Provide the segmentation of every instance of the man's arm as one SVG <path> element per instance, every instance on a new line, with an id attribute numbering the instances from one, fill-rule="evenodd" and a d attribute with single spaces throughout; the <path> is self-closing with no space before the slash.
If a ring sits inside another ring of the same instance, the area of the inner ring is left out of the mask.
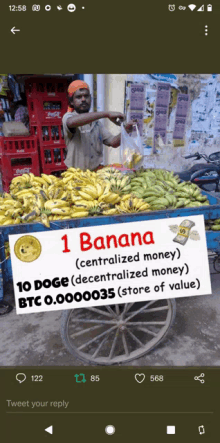
<path id="1" fill-rule="evenodd" d="M 79 114 L 73 116 L 68 118 L 67 123 L 67 125 L 69 129 L 78 127 L 86 125 L 91 123 L 94 121 L 104 118 L 109 118 L 111 121 L 119 119 L 123 121 L 124 121 L 125 117 L 124 114 L 116 112 L 106 112 L 102 111 L 104 112 L 91 112 Z"/>
<path id="2" fill-rule="evenodd" d="M 110 141 L 107 140 L 104 144 L 111 147 L 116 148 L 120 146 L 121 142 L 121 134 L 118 134 L 118 135 L 110 139 L 112 140 Z M 128 133 L 132 132 L 133 127 L 136 123 L 136 121 L 130 121 L 125 125 L 125 129 L 127 133 Z"/>

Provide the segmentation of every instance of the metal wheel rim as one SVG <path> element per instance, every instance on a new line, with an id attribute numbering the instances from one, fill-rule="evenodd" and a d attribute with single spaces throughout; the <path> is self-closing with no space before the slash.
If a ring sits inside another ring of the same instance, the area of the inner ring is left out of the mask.
<path id="1" fill-rule="evenodd" d="M 175 315 L 175 300 L 169 300 L 156 300 L 139 303 L 133 303 L 122 305 L 115 305 L 92 308 L 84 308 L 83 310 L 87 318 L 87 313 L 95 315 L 94 320 L 88 318 L 84 320 L 78 319 L 76 310 L 71 310 L 68 315 L 65 327 L 66 333 L 66 342 L 68 350 L 82 360 L 98 365 L 110 365 L 129 362 L 146 354 L 162 341 L 170 328 L 173 322 Z M 97 336 L 94 336 L 77 347 L 76 341 L 76 337 L 83 337 L 85 331 L 94 334 L 97 330 Z M 88 324 L 85 329 L 78 330 L 77 332 L 71 332 L 71 326 L 75 323 Z M 162 321 L 159 319 L 147 320 L 147 316 L 155 315 L 164 317 Z M 103 320 L 98 319 L 98 312 L 100 308 L 104 309 Z M 116 355 L 116 346 L 120 344 L 123 349 L 121 354 Z M 146 321 L 137 321 L 138 315 L 142 314 L 146 315 Z M 84 351 L 90 345 L 95 345 L 91 353 Z M 132 350 L 129 340 L 135 342 L 136 348 Z M 100 355 L 101 351 L 108 347 L 107 355 Z M 137 336 L 137 330 L 143 334 L 143 338 L 140 340 L 139 333 Z M 104 325 L 105 332 L 100 332 L 101 328 L 100 325 Z M 157 305 L 162 303 L 162 307 Z M 123 317 L 124 321 L 120 319 Z"/>

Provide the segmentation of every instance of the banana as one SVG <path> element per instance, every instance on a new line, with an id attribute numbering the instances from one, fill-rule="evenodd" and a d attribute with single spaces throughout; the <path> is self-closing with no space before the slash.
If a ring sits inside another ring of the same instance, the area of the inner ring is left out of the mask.
<path id="1" fill-rule="evenodd" d="M 207 197 L 200 194 L 201 195 L 196 198 L 197 200 L 198 201 L 203 202 L 207 200 Z"/>
<path id="2" fill-rule="evenodd" d="M 40 195 L 35 195 L 36 204 L 39 209 L 43 209 L 44 207 L 44 200 L 42 196 Z"/>
<path id="3" fill-rule="evenodd" d="M 148 203 L 151 203 L 155 201 L 156 199 L 156 197 L 154 196 L 150 196 L 152 197 L 144 197 L 143 200 Z"/>
<path id="4" fill-rule="evenodd" d="M 109 209 L 102 212 L 104 216 L 105 215 L 113 215 L 118 214 L 118 212 L 117 208 L 111 208 L 113 209 Z"/>
<path id="5" fill-rule="evenodd" d="M 162 197 L 161 198 L 157 198 L 155 201 L 156 206 L 157 205 L 161 205 L 165 206 L 165 207 L 169 205 L 169 203 L 167 199 L 168 198 Z"/>
<path id="6" fill-rule="evenodd" d="M 147 204 L 143 205 L 140 207 L 139 208 L 140 211 L 144 211 L 149 210 L 150 207 L 151 206 L 146 203 Z"/>
<path id="7" fill-rule="evenodd" d="M 45 200 L 49 199 L 48 198 L 46 194 L 42 189 L 40 192 L 40 194 L 43 198 Z"/>
<path id="8" fill-rule="evenodd" d="M 46 183 L 51 184 L 52 184 L 52 180 L 50 176 L 47 175 L 42 173 L 41 176 L 46 182 Z"/>
<path id="9" fill-rule="evenodd" d="M 9 216 L 15 218 L 13 217 L 17 217 L 17 215 L 22 214 L 23 211 L 21 207 L 19 210 L 19 208 L 17 209 L 9 209 L 5 212 L 5 216 L 7 217 Z"/>
<path id="10" fill-rule="evenodd" d="M 11 183 L 14 185 L 16 185 L 21 184 L 25 182 L 25 178 L 24 180 L 23 176 L 17 176 L 19 177 L 15 177 L 13 178 Z"/>
<path id="11" fill-rule="evenodd" d="M 35 220 L 34 219 L 37 215 L 36 211 L 34 209 L 33 211 L 29 213 L 22 216 L 21 219 L 21 220 L 26 222 L 26 221 L 30 222 L 29 221 Z"/>
<path id="12" fill-rule="evenodd" d="M 65 191 L 61 194 L 60 199 L 65 201 L 66 199 L 67 201 L 68 194 L 68 193 L 69 192 Z M 71 194 L 70 195 L 71 197 Z"/>
<path id="13" fill-rule="evenodd" d="M 46 214 L 42 213 L 40 219 L 44 226 L 48 227 L 49 229 L 50 225 L 49 218 Z"/>
<path id="14" fill-rule="evenodd" d="M 63 183 L 65 184 L 72 180 L 73 180 L 74 176 L 72 173 L 71 175 L 67 176 L 64 178 L 63 179 Z"/>
<path id="15" fill-rule="evenodd" d="M 14 207 L 15 206 L 13 206 L 10 204 L 3 204 L 5 205 L 1 205 L 1 211 L 5 211 Z"/>
<path id="16" fill-rule="evenodd" d="M 23 178 L 25 182 L 28 182 L 26 183 L 30 182 L 30 178 L 32 177 L 28 176 L 30 175 L 26 173 L 22 175 Z"/>
<path id="17" fill-rule="evenodd" d="M 185 206 L 185 201 L 184 200 L 180 200 L 176 203 L 175 208 L 180 208 Z"/>
<path id="18" fill-rule="evenodd" d="M 88 211 L 83 211 L 85 212 L 76 212 L 71 214 L 71 218 L 75 218 L 80 217 L 78 218 L 82 217 L 86 217 L 90 214 L 89 213 Z"/>
<path id="19" fill-rule="evenodd" d="M 97 188 L 96 187 L 91 185 L 88 185 L 84 187 L 83 191 L 92 196 L 93 199 L 96 199 L 98 196 Z"/>
<path id="20" fill-rule="evenodd" d="M 63 207 L 64 208 L 53 207 L 55 208 L 51 208 L 51 213 L 57 215 L 65 215 L 70 214 L 71 210 L 71 208 Z"/>
<path id="21" fill-rule="evenodd" d="M 83 212 L 88 211 L 86 210 L 90 208 L 86 205 L 85 205 L 81 204 L 83 205 L 77 204 L 72 207 L 72 211 L 73 213 L 78 212 Z"/>
<path id="22" fill-rule="evenodd" d="M 82 197 L 78 195 L 77 194 L 76 196 L 74 192 L 71 192 L 71 199 L 73 203 L 77 202 L 83 199 L 82 198 Z"/>
<path id="23" fill-rule="evenodd" d="M 103 191 L 103 188 L 101 184 L 97 182 L 96 181 L 97 196 L 98 198 L 102 195 Z"/>
<path id="24" fill-rule="evenodd" d="M 21 222 L 21 218 L 19 216 L 14 219 L 14 224 L 20 224 Z"/>
<path id="25" fill-rule="evenodd" d="M 201 194 L 200 190 L 198 189 L 196 189 L 193 193 L 193 197 L 196 198 L 200 196 Z"/>
<path id="26" fill-rule="evenodd" d="M 45 209 L 50 210 L 53 208 L 62 208 L 69 207 L 69 206 L 68 202 L 58 199 L 56 200 L 51 200 L 47 201 L 44 203 L 44 207 Z"/>
<path id="27" fill-rule="evenodd" d="M 87 193 L 80 190 L 78 190 L 78 193 L 83 199 L 93 201 L 94 199 L 91 195 Z"/>
<path id="28" fill-rule="evenodd" d="M 2 225 L 10 225 L 14 224 L 13 218 L 12 220 L 10 217 L 10 219 L 3 222 Z"/>

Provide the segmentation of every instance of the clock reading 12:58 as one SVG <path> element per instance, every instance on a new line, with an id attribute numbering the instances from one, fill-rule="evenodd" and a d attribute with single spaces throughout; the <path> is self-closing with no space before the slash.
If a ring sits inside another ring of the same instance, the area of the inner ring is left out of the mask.
<path id="1" fill-rule="evenodd" d="M 13 12 L 18 12 L 22 11 L 20 12 L 26 11 L 27 8 L 26 5 L 9 5 L 9 10 Z"/>

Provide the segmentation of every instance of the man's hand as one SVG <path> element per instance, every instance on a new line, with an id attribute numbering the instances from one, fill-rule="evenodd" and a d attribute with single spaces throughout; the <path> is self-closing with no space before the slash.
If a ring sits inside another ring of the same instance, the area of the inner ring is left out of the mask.
<path id="1" fill-rule="evenodd" d="M 125 125 L 125 129 L 127 133 L 131 133 L 133 129 L 133 128 L 137 123 L 137 121 L 136 120 L 132 120 L 130 121 Z"/>
<path id="2" fill-rule="evenodd" d="M 125 120 L 125 115 L 121 113 L 117 112 L 109 112 L 108 115 L 109 120 L 114 123 L 114 124 L 119 125 Z"/>

